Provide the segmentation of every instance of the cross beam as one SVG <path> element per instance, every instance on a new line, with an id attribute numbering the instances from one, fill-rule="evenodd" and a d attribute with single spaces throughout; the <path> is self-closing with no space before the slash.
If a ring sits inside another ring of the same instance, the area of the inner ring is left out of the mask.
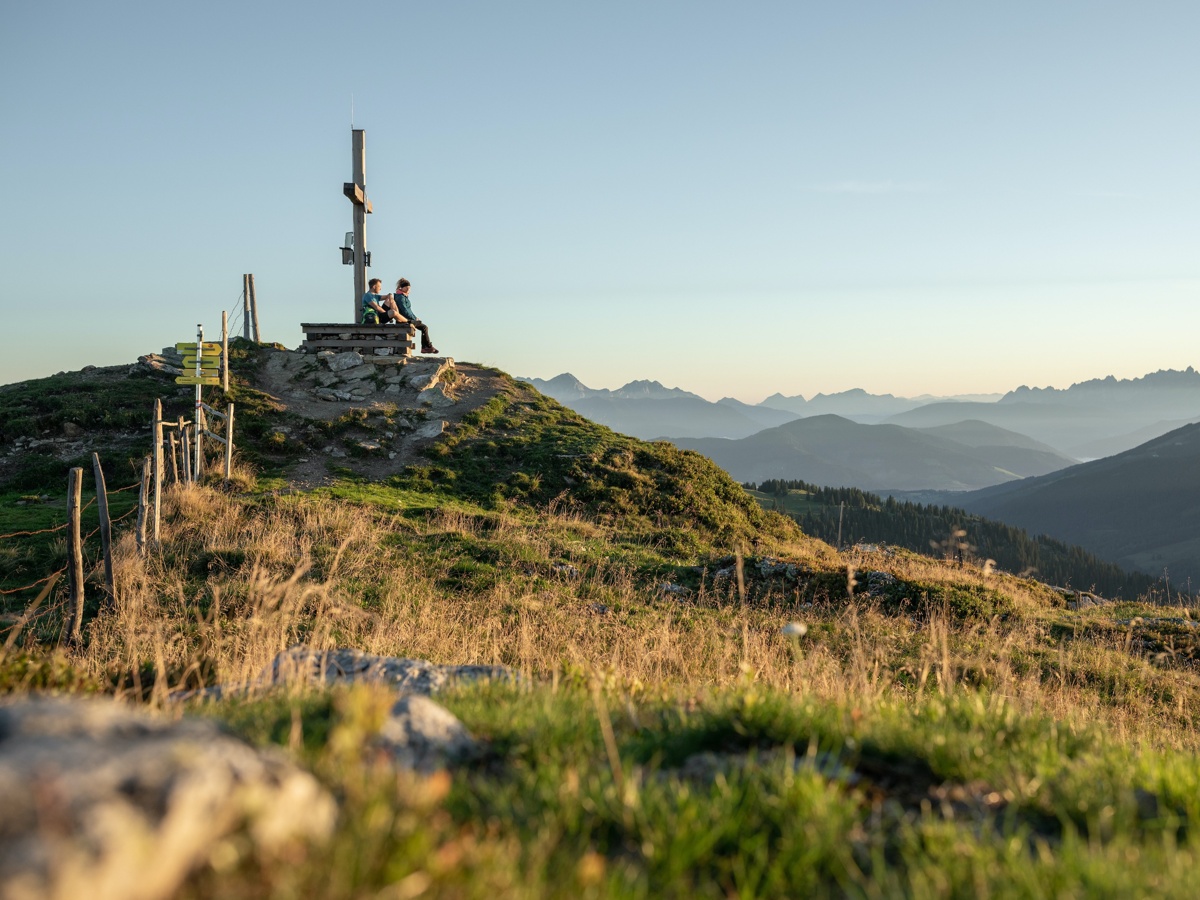
<path id="1" fill-rule="evenodd" d="M 361 315 L 361 300 L 367 289 L 366 269 L 368 256 L 366 252 L 366 215 L 373 212 L 372 205 L 366 196 L 365 173 L 365 129 L 352 129 L 352 145 L 353 181 L 343 184 L 343 193 L 352 202 L 354 225 L 353 256 L 354 280 L 354 301 L 352 322 L 358 322 Z"/>

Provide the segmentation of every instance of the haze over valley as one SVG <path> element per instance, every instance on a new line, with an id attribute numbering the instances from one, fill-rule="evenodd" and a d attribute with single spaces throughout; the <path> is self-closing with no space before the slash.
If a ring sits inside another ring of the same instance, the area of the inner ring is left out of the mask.
<path id="1" fill-rule="evenodd" d="M 713 403 L 691 392 L 638 380 L 616 390 L 593 390 L 566 373 L 551 380 L 527 379 L 541 390 L 598 422 L 642 438 L 667 440 L 706 455 L 741 482 L 798 481 L 829 487 L 849 487 L 955 507 L 1081 547 L 1128 570 L 1175 579 L 1176 584 L 1200 581 L 1200 374 L 1190 367 L 1182 371 L 1164 370 L 1131 379 L 1101 378 L 1076 383 L 1065 389 L 1019 387 L 1002 395 L 906 398 L 855 390 L 806 398 L 776 393 L 754 406 L 727 398 Z"/>

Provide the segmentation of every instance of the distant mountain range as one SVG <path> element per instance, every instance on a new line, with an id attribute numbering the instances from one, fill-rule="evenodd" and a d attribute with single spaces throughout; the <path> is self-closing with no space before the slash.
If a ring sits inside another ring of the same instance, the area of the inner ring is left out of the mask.
<path id="1" fill-rule="evenodd" d="M 1112 457 L 1081 464 L 1046 475 L 952 497 L 946 501 L 975 513 L 1080 546 L 1123 567 L 1159 576 L 1166 570 L 1175 585 L 1200 586 L 1200 424 L 1190 424 Z"/>
<path id="2" fill-rule="evenodd" d="M 623 433 L 644 439 L 696 437 L 742 438 L 805 416 L 835 414 L 859 422 L 875 422 L 894 414 L 915 408 L 926 403 L 944 401 L 997 401 L 1002 395 L 963 395 L 959 397 L 941 397 L 899 398 L 892 395 L 874 395 L 858 388 L 830 395 L 818 394 L 811 399 L 777 393 L 755 406 L 729 397 L 713 402 L 678 388 L 667 388 L 657 381 L 637 380 L 615 390 L 589 388 L 568 372 L 550 379 L 522 378 L 543 393 L 589 418 Z"/>
<path id="3" fill-rule="evenodd" d="M 589 389 L 568 373 L 547 381 L 526 378 L 537 388 L 596 421 L 641 438 L 666 438 L 710 457 L 739 480 L 800 479 L 815 485 L 847 486 L 899 495 L 925 503 L 944 503 L 1083 547 L 1121 566 L 1159 577 L 1166 570 L 1174 584 L 1200 585 L 1200 374 L 1190 367 L 1185 370 L 1164 370 L 1133 379 L 1100 378 L 1075 384 L 1065 389 L 1020 387 L 1000 397 L 904 398 L 855 390 L 806 398 L 777 393 L 755 406 L 728 398 L 714 404 L 692 393 L 650 381 L 635 381 L 615 391 Z"/>
<path id="4" fill-rule="evenodd" d="M 1071 459 L 1093 459 L 1120 453 L 1186 424 L 1200 421 L 1200 374 L 1191 367 L 1185 370 L 1164 370 L 1133 379 L 1102 378 L 1078 383 L 1066 389 L 1020 387 L 1006 394 L 904 397 L 872 394 L 858 389 L 806 398 L 775 393 L 756 406 L 728 398 L 714 403 L 682 389 L 665 387 L 657 381 L 637 380 L 615 390 L 589 388 L 568 372 L 548 380 L 525 378 L 541 392 L 614 429 L 645 439 L 718 437 L 736 439 L 804 417 L 831 414 L 865 424 L 882 422 L 913 428 L 934 428 L 972 420 L 1030 437 Z"/>
<path id="5" fill-rule="evenodd" d="M 783 410 L 806 416 L 833 414 L 864 423 L 879 421 L 891 416 L 935 402 L 970 402 L 989 403 L 999 401 L 1001 394 L 977 394 L 940 397 L 925 395 L 914 398 L 896 397 L 890 394 L 878 395 L 871 394 L 861 389 L 852 389 L 847 391 L 831 394 L 818 394 L 807 400 L 802 396 L 785 396 L 779 393 L 773 394 L 762 402 L 761 406 Z"/>
<path id="6" fill-rule="evenodd" d="M 655 381 L 633 381 L 616 390 L 588 388 L 567 372 L 551 379 L 522 378 L 542 393 L 573 409 L 588 418 L 620 432 L 644 439 L 671 437 L 704 437 L 713 436 L 739 438 L 798 418 L 796 414 L 763 406 L 754 406 L 729 398 L 714 403 L 692 393 L 676 388 L 667 388 Z"/>
<path id="7" fill-rule="evenodd" d="M 817 485 L 852 486 L 868 490 L 911 490 L 936 486 L 946 490 L 969 490 L 1050 472 L 1072 465 L 1075 461 L 1025 436 L 974 420 L 925 430 L 882 424 L 861 424 L 832 414 L 800 419 L 735 440 L 714 438 L 673 439 L 678 446 L 705 454 L 740 481 L 760 482 L 769 479 L 800 479 Z"/>
<path id="8" fill-rule="evenodd" d="M 1090 458 L 1122 452 L 1184 424 L 1200 421 L 1200 374 L 1191 367 L 1184 371 L 1164 370 L 1135 379 L 1119 380 L 1111 377 L 1079 383 L 1065 389 L 1020 387 L 993 403 L 932 403 L 893 415 L 886 422 L 911 427 L 934 427 L 973 418 L 1036 438 L 1071 457 Z"/>

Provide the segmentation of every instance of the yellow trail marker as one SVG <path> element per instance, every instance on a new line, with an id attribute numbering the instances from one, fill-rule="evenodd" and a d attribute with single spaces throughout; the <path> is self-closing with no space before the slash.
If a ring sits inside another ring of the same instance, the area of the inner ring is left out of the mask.
<path id="1" fill-rule="evenodd" d="M 215 356 L 205 356 L 200 359 L 201 369 L 218 369 L 220 362 L 219 357 Z M 194 369 L 197 363 L 197 358 L 194 356 L 188 356 L 184 355 L 182 367 L 186 369 Z"/>
<path id="2" fill-rule="evenodd" d="M 199 385 L 216 386 L 222 383 L 220 377 L 214 376 L 203 376 L 198 377 L 192 375 L 188 376 L 178 376 L 175 380 L 176 384 L 191 385 Z"/>
<path id="3" fill-rule="evenodd" d="M 218 342 L 203 342 L 199 345 L 202 346 L 204 355 L 217 354 L 221 351 L 221 344 Z M 181 353 L 188 353 L 195 354 L 198 345 L 195 341 L 191 343 L 177 343 L 174 348 Z"/>

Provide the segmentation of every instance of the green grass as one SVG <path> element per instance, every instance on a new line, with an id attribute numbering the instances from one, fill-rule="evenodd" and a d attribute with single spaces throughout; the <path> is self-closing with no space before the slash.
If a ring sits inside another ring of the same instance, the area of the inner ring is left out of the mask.
<path id="1" fill-rule="evenodd" d="M 1189 754 L 1131 750 L 1094 728 L 1071 728 L 985 693 L 930 696 L 918 702 L 847 705 L 793 697 L 749 685 L 692 699 L 637 697 L 564 682 L 556 687 L 491 685 L 457 690 L 443 700 L 486 745 L 485 756 L 450 777 L 398 790 L 361 742 L 379 702 L 367 690 L 242 701 L 209 709 L 256 743 L 290 744 L 345 800 L 343 824 L 333 842 L 299 866 L 267 874 L 251 862 L 234 874 L 206 873 L 194 887 L 199 894 L 241 893 L 267 879 L 280 895 L 356 896 L 408 878 L 438 897 L 489 893 L 518 897 L 949 896 L 1076 894 L 1190 896 L 1198 846 L 1189 825 L 1200 813 L 1200 777 Z"/>
<path id="2" fill-rule="evenodd" d="M 679 450 L 666 442 L 650 443 L 625 436 L 590 422 L 523 384 L 510 382 L 507 394 L 498 395 L 466 418 L 449 438 L 431 447 L 432 465 L 416 468 L 393 483 L 420 491 L 434 490 L 492 508 L 507 502 L 533 506 L 557 504 L 612 522 L 620 522 L 631 532 L 654 532 L 667 554 L 683 558 L 717 545 L 730 550 L 764 537 L 790 538 L 799 534 L 787 519 L 764 511 L 733 480 L 697 453 Z"/>

